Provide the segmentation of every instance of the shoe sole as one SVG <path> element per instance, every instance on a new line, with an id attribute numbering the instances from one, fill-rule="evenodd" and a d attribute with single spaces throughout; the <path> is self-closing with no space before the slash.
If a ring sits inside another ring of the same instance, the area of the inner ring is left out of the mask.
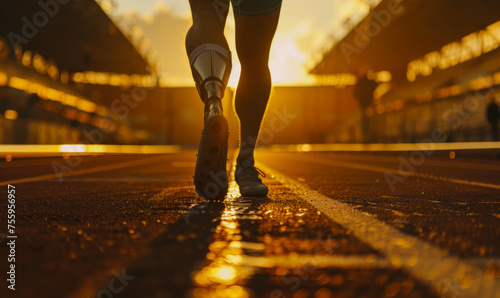
<path id="1" fill-rule="evenodd" d="M 250 187 L 246 188 L 241 188 L 240 186 L 240 194 L 244 197 L 266 197 L 268 193 L 268 188 L 266 187 L 254 188 Z"/>
<path id="2" fill-rule="evenodd" d="M 194 183 L 198 194 L 203 197 L 211 199 L 222 198 L 227 194 L 228 186 L 227 172 L 226 168 L 228 139 L 228 123 L 224 116 L 220 115 L 215 115 L 207 120 L 203 129 L 196 164 L 194 178 Z"/>

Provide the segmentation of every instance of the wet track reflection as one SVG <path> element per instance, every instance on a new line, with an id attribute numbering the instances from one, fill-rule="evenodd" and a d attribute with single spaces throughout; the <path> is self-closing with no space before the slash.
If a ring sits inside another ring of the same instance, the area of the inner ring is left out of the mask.
<path id="1" fill-rule="evenodd" d="M 340 297 L 350 297 L 354 295 L 382 296 L 411 295 L 433 295 L 402 271 L 391 267 L 391 263 L 371 248 L 355 239 L 350 233 L 334 223 L 328 221 L 321 213 L 310 206 L 298 204 L 288 204 L 294 195 L 278 184 L 272 184 L 279 194 L 264 198 L 241 198 L 234 182 L 226 199 L 219 225 L 215 229 L 213 241 L 208 247 L 208 252 L 202 265 L 192 273 L 192 280 L 196 288 L 186 294 L 190 297 L 331 297 L 334 293 Z"/>
<path id="2" fill-rule="evenodd" d="M 226 206 L 221 216 L 221 220 L 215 231 L 214 240 L 209 246 L 209 251 L 206 256 L 208 264 L 200 270 L 193 272 L 193 283 L 198 286 L 192 293 L 194 297 L 249 297 L 249 290 L 244 287 L 246 281 L 254 275 L 256 268 L 252 266 L 248 266 L 243 265 L 243 260 L 247 254 L 258 256 L 262 255 L 265 249 L 265 245 L 256 241 L 250 242 L 250 230 L 257 230 L 262 218 L 262 214 L 259 207 L 267 201 L 267 198 L 247 199 L 241 198 L 237 187 L 233 181 L 229 191 L 228 195 L 225 201 Z"/>

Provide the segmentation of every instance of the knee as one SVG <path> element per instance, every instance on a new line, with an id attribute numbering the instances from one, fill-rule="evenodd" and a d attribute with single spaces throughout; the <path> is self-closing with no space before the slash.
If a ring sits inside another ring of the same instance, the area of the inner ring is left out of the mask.
<path id="1" fill-rule="evenodd" d="M 268 55 L 261 55 L 257 54 L 255 55 L 250 55 L 243 57 L 239 56 L 239 60 L 241 65 L 242 70 L 245 69 L 253 70 L 268 71 L 269 69 L 268 65 L 269 61 Z"/>

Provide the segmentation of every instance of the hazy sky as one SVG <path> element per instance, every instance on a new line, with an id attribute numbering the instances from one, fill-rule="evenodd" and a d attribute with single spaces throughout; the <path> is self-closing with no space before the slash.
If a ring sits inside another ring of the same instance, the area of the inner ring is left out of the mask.
<path id="1" fill-rule="evenodd" d="M 344 22 L 349 16 L 358 21 L 369 11 L 365 0 L 319 0 L 308 2 L 301 0 L 284 0 L 281 15 L 280 21 L 271 52 L 270 65 L 274 84 L 289 84 L 308 81 L 307 70 L 312 67 L 321 52 L 331 46 L 332 35 L 339 37 L 345 35 Z M 154 50 L 161 61 L 161 74 L 173 85 L 187 85 L 192 83 L 189 67 L 185 56 L 183 39 L 191 21 L 188 0 L 114 0 L 118 7 L 111 12 L 112 16 L 120 16 L 128 24 L 134 24 L 141 28 L 145 37 L 149 40 L 148 50 Z M 234 23 L 231 11 L 226 28 L 226 37 L 234 52 Z M 239 66 L 233 53 L 234 70 L 231 78 L 230 85 L 235 86 L 238 78 Z"/>

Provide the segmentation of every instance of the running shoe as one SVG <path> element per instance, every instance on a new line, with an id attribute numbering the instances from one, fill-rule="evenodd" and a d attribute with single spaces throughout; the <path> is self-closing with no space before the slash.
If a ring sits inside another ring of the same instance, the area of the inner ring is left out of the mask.
<path id="1" fill-rule="evenodd" d="M 194 177 L 194 183 L 198 194 L 203 197 L 210 199 L 216 199 L 223 198 L 227 193 L 228 187 L 228 183 L 226 167 L 228 140 L 228 124 L 223 114 L 222 105 L 219 99 L 208 100 L 205 106 L 205 123 L 199 147 Z"/>
<path id="2" fill-rule="evenodd" d="M 235 180 L 239 186 L 241 195 L 247 197 L 263 197 L 267 196 L 268 192 L 267 186 L 263 184 L 259 176 L 260 175 L 264 177 L 266 176 L 262 171 L 254 166 L 254 162 L 249 159 L 242 159 L 237 163 L 235 173 Z"/>

